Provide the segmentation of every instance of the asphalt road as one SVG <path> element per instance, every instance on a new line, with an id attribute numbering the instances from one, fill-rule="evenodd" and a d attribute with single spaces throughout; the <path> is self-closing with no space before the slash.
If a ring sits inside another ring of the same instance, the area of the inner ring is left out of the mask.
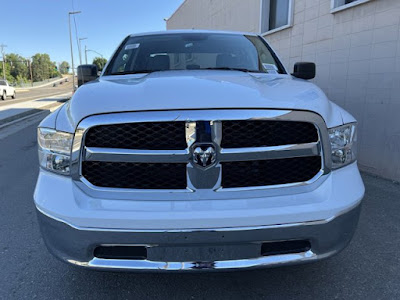
<path id="1" fill-rule="evenodd" d="M 15 100 L 8 96 L 6 100 L 0 100 L 0 106 L 8 105 L 18 103 L 35 99 L 42 97 L 47 97 L 59 95 L 67 93 L 72 91 L 72 77 L 70 77 L 68 82 L 64 82 L 61 85 L 57 83 L 57 87 L 53 87 L 52 84 L 47 86 L 36 88 L 29 89 L 29 88 L 25 89 L 22 91 L 17 91 L 17 96 Z"/>
<path id="2" fill-rule="evenodd" d="M 0 134 L 0 299 L 107 299 L 170 299 L 251 299 L 255 298 L 280 299 L 400 299 L 400 185 L 364 174 L 366 193 L 359 227 L 353 240 L 348 248 L 333 258 L 313 264 L 272 269 L 226 273 L 180 274 L 149 274 L 111 273 L 90 271 L 69 266 L 53 258 L 47 251 L 41 238 L 36 218 L 32 196 L 38 171 L 37 158 L 36 127 L 39 120 L 28 120 L 14 128 L 8 128 Z"/>

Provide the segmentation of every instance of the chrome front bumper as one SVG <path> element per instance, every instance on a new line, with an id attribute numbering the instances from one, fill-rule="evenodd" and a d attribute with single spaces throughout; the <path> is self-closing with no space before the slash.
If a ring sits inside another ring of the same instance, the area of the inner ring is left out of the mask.
<path id="1" fill-rule="evenodd" d="M 153 231 L 122 231 L 75 228 L 37 211 L 40 226 L 44 240 L 50 252 L 63 261 L 76 265 L 93 269 L 128 271 L 192 271 L 231 270 L 273 267 L 277 266 L 309 262 L 329 257 L 341 251 L 350 241 L 355 231 L 359 217 L 361 204 L 340 215 L 326 220 L 302 223 L 277 225 L 253 228 L 234 228 L 199 230 Z M 94 256 L 95 247 L 112 245 L 127 246 L 147 246 L 147 259 L 112 259 L 98 258 Z M 287 254 L 261 255 L 261 246 L 264 242 L 303 240 L 309 241 L 311 248 L 305 251 Z M 196 260 L 199 248 L 208 249 L 227 246 L 229 250 L 226 259 L 220 255 L 218 259 L 204 259 L 204 250 L 202 259 Z M 183 257 L 183 261 L 179 261 L 178 257 Z M 194 257 L 190 260 L 186 260 L 187 257 Z"/>

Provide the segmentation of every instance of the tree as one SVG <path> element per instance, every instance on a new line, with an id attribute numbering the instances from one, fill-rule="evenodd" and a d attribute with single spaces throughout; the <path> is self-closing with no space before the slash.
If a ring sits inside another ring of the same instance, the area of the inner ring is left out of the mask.
<path id="1" fill-rule="evenodd" d="M 19 55 L 14 53 L 11 53 L 6 55 L 6 61 L 10 68 L 10 75 L 17 81 L 21 81 L 21 79 L 27 80 L 28 76 L 28 72 L 29 73 L 27 64 L 27 60 L 23 57 Z"/>
<path id="2" fill-rule="evenodd" d="M 37 53 L 32 58 L 32 65 L 33 81 L 42 81 L 46 79 L 50 78 L 50 63 L 51 63 L 49 55 Z"/>
<path id="3" fill-rule="evenodd" d="M 93 64 L 94 64 L 98 67 L 99 71 L 103 70 L 104 66 L 106 65 L 107 61 L 105 58 L 99 57 L 95 57 L 93 60 Z"/>
<path id="4" fill-rule="evenodd" d="M 68 74 L 70 67 L 69 63 L 65 61 L 64 61 L 60 64 L 59 69 L 60 73 L 63 74 Z"/>
<path id="5" fill-rule="evenodd" d="M 51 61 L 49 56 L 48 54 L 44 54 L 36 53 L 32 58 L 32 65 L 33 81 L 41 81 L 59 76 L 59 72 L 58 71 L 55 63 Z"/>
<path id="6" fill-rule="evenodd" d="M 28 60 L 20 55 L 14 53 L 10 53 L 5 56 L 5 71 L 6 79 L 11 83 L 22 83 L 27 81 L 31 79 Z M 48 54 L 42 54 L 38 53 L 32 57 L 32 61 L 31 65 L 32 69 L 33 81 L 42 81 L 50 78 L 59 77 L 60 73 L 57 69 L 57 64 L 51 61 Z M 0 60 L 0 78 L 4 77 L 3 76 L 2 63 Z M 69 66 L 67 62 L 65 62 L 67 64 L 68 68 Z"/>
<path id="7" fill-rule="evenodd" d="M 52 62 L 51 68 L 50 77 L 51 78 L 59 77 L 61 74 L 57 67 L 57 63 L 56 62 Z"/>

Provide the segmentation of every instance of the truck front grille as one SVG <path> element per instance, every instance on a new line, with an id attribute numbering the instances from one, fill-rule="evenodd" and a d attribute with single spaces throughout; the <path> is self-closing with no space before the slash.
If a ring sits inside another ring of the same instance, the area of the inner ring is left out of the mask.
<path id="1" fill-rule="evenodd" d="M 318 133 L 315 127 L 312 123 L 304 122 L 282 121 L 254 120 L 238 120 L 234 121 L 222 121 L 222 138 L 221 147 L 224 148 L 262 147 L 295 144 L 309 143 L 318 141 Z"/>
<path id="2" fill-rule="evenodd" d="M 210 189 L 216 191 L 221 191 L 237 188 L 244 189 L 258 187 L 262 188 L 278 185 L 306 184 L 312 182 L 324 173 L 324 161 L 323 142 L 320 128 L 327 137 L 325 124 L 319 115 L 307 112 L 291 112 L 283 111 L 279 117 L 261 118 L 247 118 L 254 112 L 246 111 L 247 115 L 242 116 L 240 111 L 234 112 L 236 118 L 230 119 L 232 111 L 216 111 L 209 116 L 209 112 L 191 111 L 193 112 L 171 112 L 147 113 L 152 119 L 145 119 L 146 113 L 140 113 L 140 121 L 131 121 L 137 119 L 135 113 L 126 113 L 122 119 L 116 114 L 96 116 L 87 119 L 96 119 L 83 127 L 79 153 L 80 160 L 75 179 L 80 180 L 82 177 L 92 185 L 99 187 L 140 190 L 185 190 L 190 192 L 200 189 Z M 168 118 L 159 117 L 167 114 Z M 205 120 L 198 116 L 206 116 Z M 205 154 L 211 156 L 205 159 Z"/>
<path id="3" fill-rule="evenodd" d="M 321 169 L 321 158 L 317 156 L 307 157 L 269 160 L 253 161 L 230 162 L 222 163 L 222 187 L 227 188 L 265 186 L 287 184 L 297 182 L 305 182 L 313 178 Z"/>
<path id="4" fill-rule="evenodd" d="M 132 123 L 122 124 L 102 125 L 93 127 L 87 132 L 86 136 L 85 145 L 89 147 L 120 148 L 125 149 L 137 149 L 160 150 L 178 150 L 186 148 L 185 131 L 185 122 L 144 122 L 142 123 Z"/>
<path id="5" fill-rule="evenodd" d="M 187 185 L 186 180 L 186 164 L 151 163 L 138 163 L 116 162 L 106 162 L 84 161 L 82 165 L 83 175 L 89 182 L 96 186 L 111 188 L 147 189 L 185 189 Z"/>

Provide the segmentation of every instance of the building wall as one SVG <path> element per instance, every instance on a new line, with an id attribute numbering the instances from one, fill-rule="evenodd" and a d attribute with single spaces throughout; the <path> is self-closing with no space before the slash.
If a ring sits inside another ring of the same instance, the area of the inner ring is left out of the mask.
<path id="1" fill-rule="evenodd" d="M 314 82 L 323 89 L 330 99 L 353 114 L 359 122 L 359 164 L 362 169 L 400 182 L 400 0 L 375 0 L 331 14 L 330 9 L 331 0 L 294 0 L 294 26 L 265 36 L 291 72 L 296 61 L 311 61 L 317 63 L 317 76 Z M 260 5 L 259 1 L 215 0 L 187 0 L 167 23 L 167 28 L 200 28 L 259 32 Z M 238 4 L 246 1 L 246 5 Z"/>
<path id="2" fill-rule="evenodd" d="M 259 31 L 260 9 L 260 0 L 186 0 L 181 6 L 167 21 L 167 29 L 210 29 L 229 30 L 255 32 Z"/>

